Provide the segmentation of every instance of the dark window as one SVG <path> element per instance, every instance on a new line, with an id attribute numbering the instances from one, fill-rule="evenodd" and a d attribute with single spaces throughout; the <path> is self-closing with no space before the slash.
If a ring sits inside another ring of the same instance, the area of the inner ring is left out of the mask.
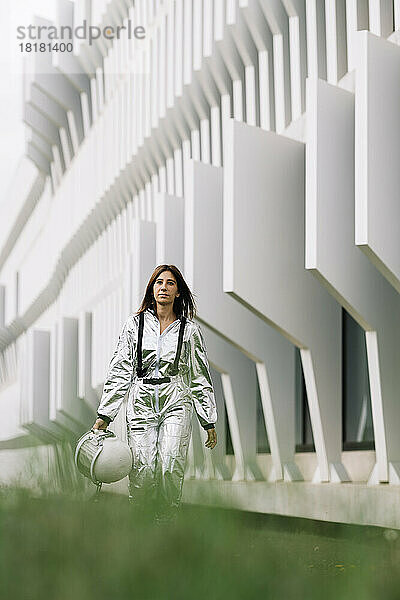
<path id="1" fill-rule="evenodd" d="M 225 412 L 225 416 L 226 446 L 226 454 L 229 455 L 233 455 L 234 453 L 231 435 L 230 430 L 228 417 L 225 405 L 224 403 Z"/>
<path id="2" fill-rule="evenodd" d="M 256 433 L 257 449 L 257 453 L 270 453 L 270 449 L 268 439 L 265 423 L 264 415 L 262 405 L 260 390 L 257 384 L 257 428 Z"/>
<path id="3" fill-rule="evenodd" d="M 314 442 L 309 410 L 305 383 L 301 360 L 300 351 L 296 347 L 295 352 L 295 383 L 296 405 L 296 452 L 300 452 L 315 451 Z"/>
<path id="4" fill-rule="evenodd" d="M 365 332 L 351 316 L 343 309 L 342 314 L 342 359 L 343 411 L 342 415 L 343 421 L 343 450 L 360 449 L 374 449 L 374 437 L 370 394 Z"/>

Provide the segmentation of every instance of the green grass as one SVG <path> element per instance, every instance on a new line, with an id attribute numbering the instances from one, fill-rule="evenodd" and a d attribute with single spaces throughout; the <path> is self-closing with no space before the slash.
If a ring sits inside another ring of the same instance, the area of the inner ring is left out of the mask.
<path id="1" fill-rule="evenodd" d="M 304 521 L 199 507 L 183 506 L 176 524 L 156 526 L 148 514 L 137 515 L 126 498 L 103 493 L 98 504 L 79 496 L 54 494 L 46 497 L 35 497 L 25 490 L 8 488 L 0 491 L 0 598 L 15 600 L 86 600 L 108 598 L 115 600 L 132 598 L 144 600 L 217 599 L 337 599 L 388 600 L 400 598 L 399 539 L 388 540 L 382 529 L 316 524 Z"/>

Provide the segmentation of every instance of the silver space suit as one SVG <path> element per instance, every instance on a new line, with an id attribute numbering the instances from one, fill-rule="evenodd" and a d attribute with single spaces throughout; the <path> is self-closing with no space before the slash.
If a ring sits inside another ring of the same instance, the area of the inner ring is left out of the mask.
<path id="1" fill-rule="evenodd" d="M 177 319 L 160 334 L 160 322 L 151 308 L 143 312 L 141 327 L 139 315 L 130 316 L 124 324 L 114 353 L 112 357 L 98 410 L 98 416 L 108 421 L 115 419 L 127 391 L 128 397 L 126 418 L 128 442 L 133 453 L 133 467 L 129 477 L 130 497 L 139 504 L 151 498 L 156 498 L 158 511 L 175 513 L 180 504 L 188 446 L 191 434 L 193 407 L 204 430 L 212 427 L 217 419 L 215 398 L 203 336 L 199 327 L 194 321 Z"/>

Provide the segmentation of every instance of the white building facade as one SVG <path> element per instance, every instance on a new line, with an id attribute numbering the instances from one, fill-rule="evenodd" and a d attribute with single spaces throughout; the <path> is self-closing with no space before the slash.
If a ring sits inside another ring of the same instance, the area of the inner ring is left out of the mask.
<path id="1" fill-rule="evenodd" d="M 243 509 L 328 520 L 400 527 L 400 351 L 400 2 L 396 0 L 135 0 L 58 0 L 58 23 L 37 19 L 51 42 L 50 27 L 94 25 L 103 33 L 93 40 L 72 35 L 73 51 L 27 52 L 24 108 L 27 138 L 26 152 L 0 214 L 0 409 L 3 419 L 0 434 L 0 482 L 9 482 L 23 472 L 33 448 L 41 450 L 44 463 L 58 440 L 73 439 L 92 425 L 111 355 L 124 320 L 138 308 L 148 278 L 157 263 L 176 263 L 197 297 L 198 318 L 205 336 L 219 410 L 218 445 L 211 453 L 204 445 L 204 433 L 195 422 L 183 495 L 188 502 L 218 503 Z M 111 427 L 124 436 L 123 410 Z"/>

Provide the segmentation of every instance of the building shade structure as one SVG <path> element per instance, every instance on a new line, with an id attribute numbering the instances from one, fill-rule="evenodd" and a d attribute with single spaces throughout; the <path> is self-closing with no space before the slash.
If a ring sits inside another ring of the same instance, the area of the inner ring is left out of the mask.
<path id="1" fill-rule="evenodd" d="M 398 347 L 400 306 L 398 293 L 375 267 L 355 243 L 355 210 L 354 117 L 354 94 L 337 89 L 323 82 L 310 82 L 307 89 L 310 106 L 307 176 L 307 237 L 306 264 L 365 330 L 371 398 L 376 446 L 376 468 L 372 476 L 377 481 L 387 481 L 398 476 L 398 459 L 400 452 L 397 433 L 400 415 L 398 399 L 399 389 L 398 372 L 394 367 L 399 357 Z M 384 413 L 388 419 L 385 424 Z"/>
<path id="2" fill-rule="evenodd" d="M 26 151 L 0 208 L 0 408 L 7 421 L 0 436 L 0 479 L 3 483 L 24 470 L 31 451 L 39 446 L 45 454 L 58 441 L 73 440 L 91 426 L 115 343 L 124 320 L 137 309 L 154 265 L 173 262 L 181 269 L 197 300 L 199 324 L 204 332 L 220 416 L 217 426 L 218 445 L 212 452 L 204 447 L 204 431 L 194 425 L 183 499 L 312 518 L 400 527 L 397 499 L 400 471 L 399 208 L 398 204 L 400 24 L 397 2 L 369 0 L 362 2 L 240 0 L 196 1 L 112 0 L 106 3 L 57 0 L 57 25 L 141 24 L 147 34 L 141 39 L 129 37 L 127 29 L 112 39 L 73 39 L 72 53 L 32 55 L 26 66 L 23 118 L 27 129 Z M 124 437 L 123 410 L 111 427 Z"/>

